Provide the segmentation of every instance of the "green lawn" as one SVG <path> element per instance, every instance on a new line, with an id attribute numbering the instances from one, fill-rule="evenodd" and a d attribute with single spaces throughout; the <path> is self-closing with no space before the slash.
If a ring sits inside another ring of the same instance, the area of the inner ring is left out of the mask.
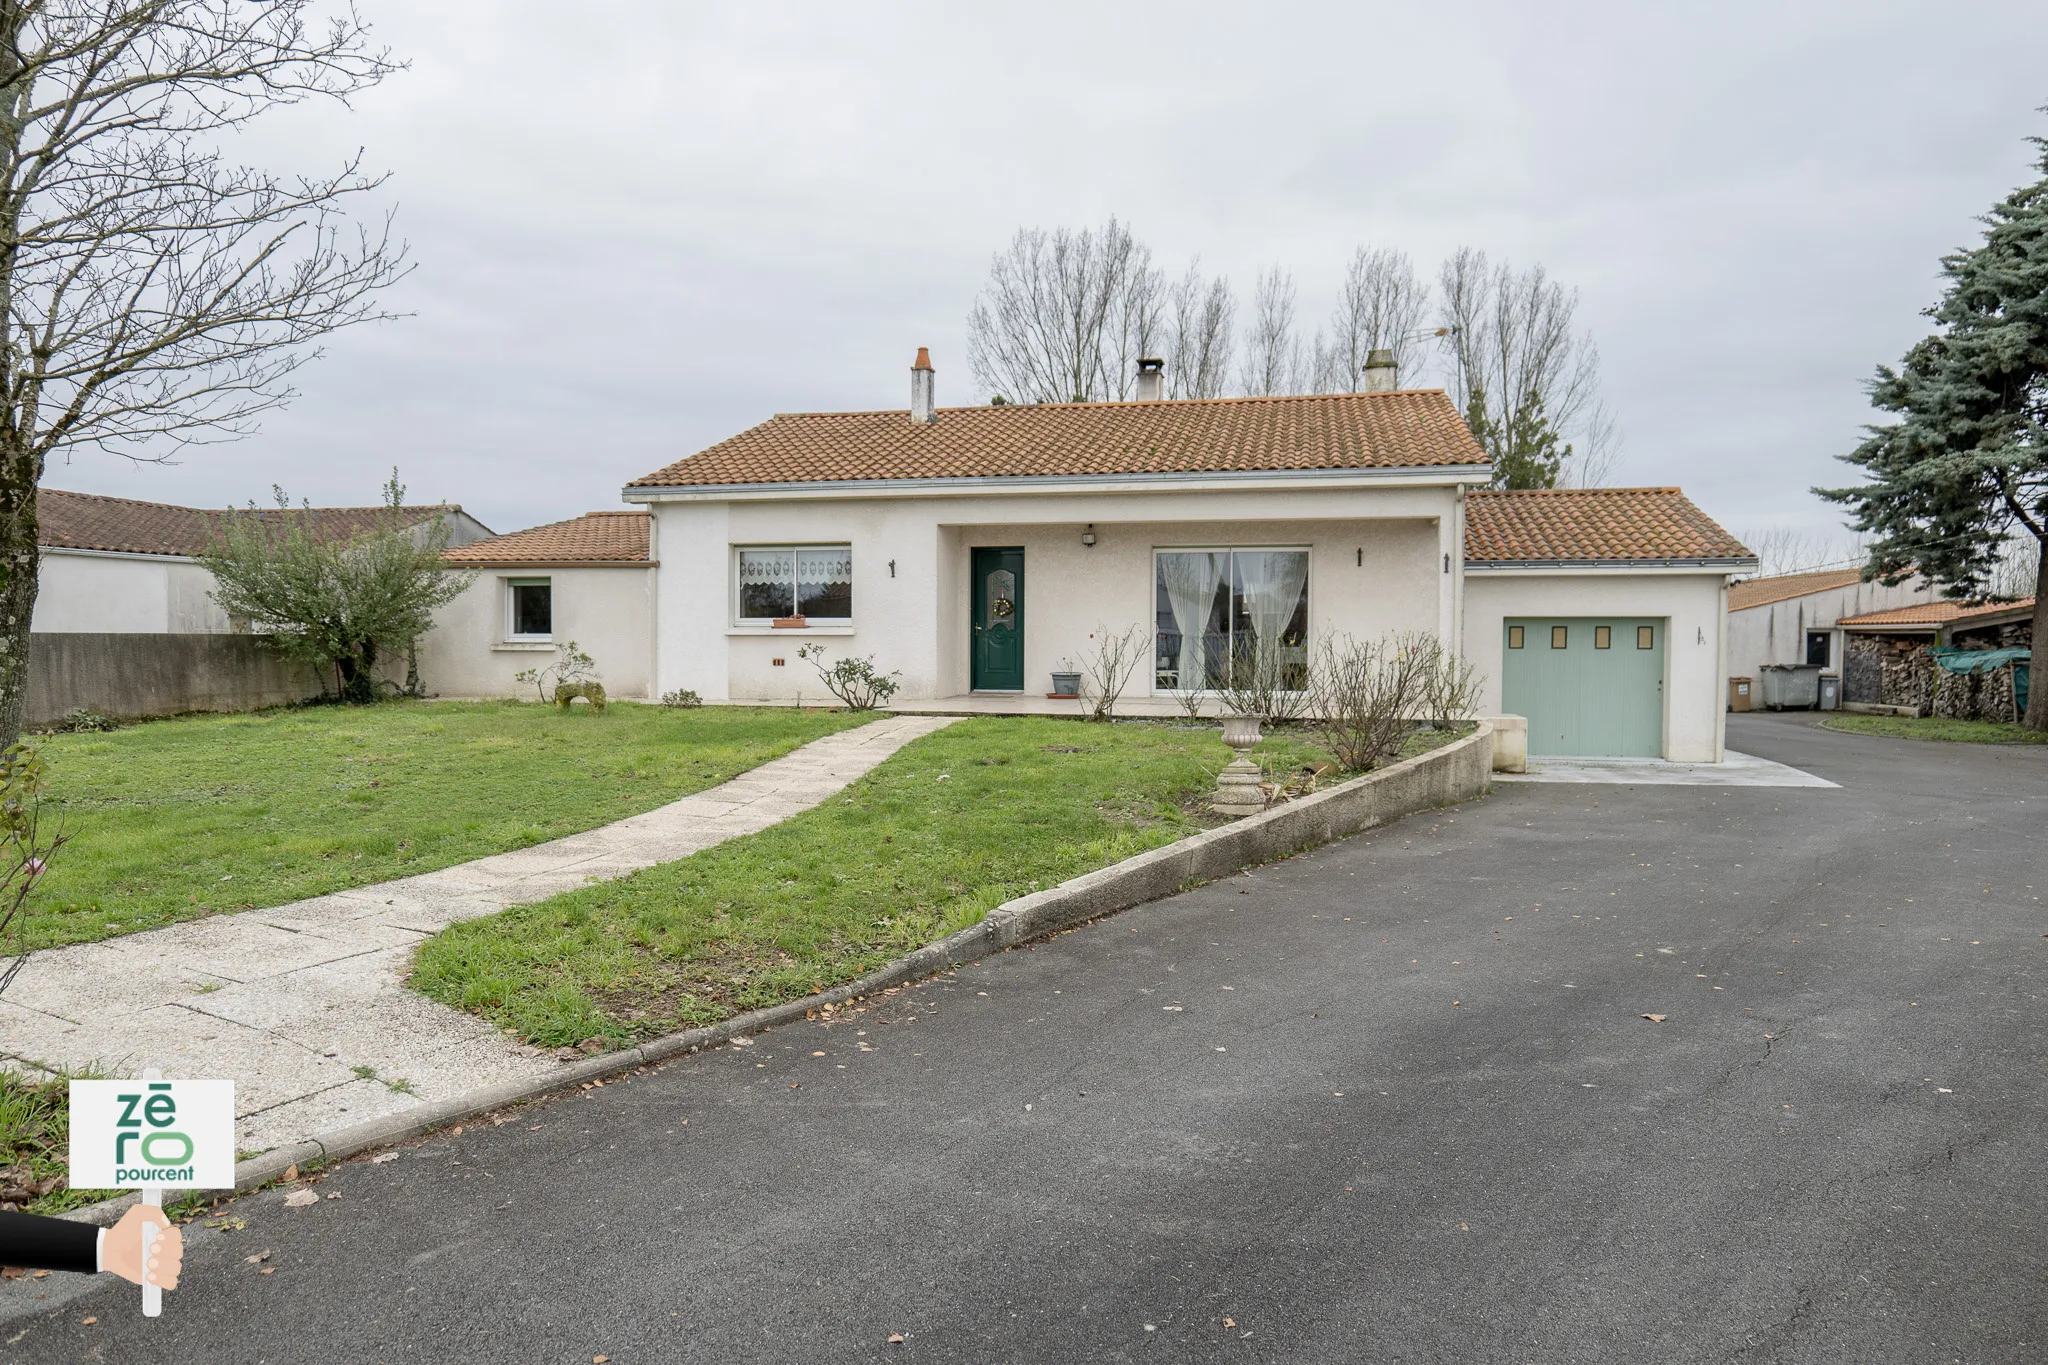
<path id="1" fill-rule="evenodd" d="M 59 853 L 30 907 L 25 940 L 34 948 L 99 939 L 224 910 L 260 907 L 431 870 L 588 829 L 717 784 L 807 742 L 866 720 L 839 712 L 716 707 L 683 710 L 617 703 L 603 715 L 514 702 L 435 702 L 311 708 L 154 721 L 115 732 L 56 735 L 42 740 L 55 796 L 75 839 Z"/>
<path id="2" fill-rule="evenodd" d="M 2048 734 L 2007 723 L 1961 720 L 1939 717 L 1917 718 L 1847 713 L 1837 713 L 1823 723 L 1829 728 L 1853 733 L 1924 740 L 2002 744 L 2048 744 Z"/>
<path id="3" fill-rule="evenodd" d="M 908 746 L 829 803 L 774 827 L 661 867 L 451 927 L 421 946 L 411 984 L 434 999 L 478 1013 L 530 1041 L 555 1047 L 601 1036 L 624 1042 L 712 1021 L 848 981 L 981 918 L 1005 901 L 1183 837 L 1211 822 L 1198 808 L 1228 756 L 1215 726 L 1123 721 L 1112 726 L 1046 718 L 968 719 Z M 1327 756 L 1292 730 L 1268 739 L 1254 755 L 1279 770 Z M 1411 741 L 1411 754 L 1451 738 L 1427 733 Z"/>

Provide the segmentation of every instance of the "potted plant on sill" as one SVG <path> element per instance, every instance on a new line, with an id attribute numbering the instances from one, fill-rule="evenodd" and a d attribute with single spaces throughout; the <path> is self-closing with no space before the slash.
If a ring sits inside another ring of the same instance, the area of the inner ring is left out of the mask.
<path id="1" fill-rule="evenodd" d="M 771 626 L 776 629 L 803 629 L 807 627 L 807 619 L 804 615 L 798 614 L 793 616 L 777 617 L 772 619 Z"/>
<path id="2" fill-rule="evenodd" d="M 1082 677 L 1081 672 L 1070 659 L 1061 658 L 1051 674 L 1052 690 L 1047 696 L 1054 699 L 1072 699 L 1079 697 Z"/>

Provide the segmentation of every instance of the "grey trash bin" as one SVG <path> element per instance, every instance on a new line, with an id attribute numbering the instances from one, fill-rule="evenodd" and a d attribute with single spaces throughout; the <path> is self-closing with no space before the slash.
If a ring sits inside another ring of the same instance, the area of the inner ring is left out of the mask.
<path id="1" fill-rule="evenodd" d="M 1841 681 L 1839 675 L 1823 674 L 1819 677 L 1818 698 L 1818 709 L 1825 711 L 1833 711 L 1839 709 Z"/>
<path id="2" fill-rule="evenodd" d="M 1760 670 L 1762 703 L 1768 710 L 1813 709 L 1819 702 L 1820 666 L 1800 664 L 1766 664 Z"/>

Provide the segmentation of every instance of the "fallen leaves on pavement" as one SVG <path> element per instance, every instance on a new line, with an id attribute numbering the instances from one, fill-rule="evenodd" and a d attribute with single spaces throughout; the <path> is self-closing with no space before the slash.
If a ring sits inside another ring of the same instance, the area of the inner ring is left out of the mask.
<path id="1" fill-rule="evenodd" d="M 320 1202 L 320 1196 L 316 1191 L 309 1189 L 301 1189 L 289 1193 L 284 1201 L 285 1206 L 291 1208 L 298 1208 L 312 1205 Z"/>
<path id="2" fill-rule="evenodd" d="M 1664 1014 L 1652 1013 L 1645 1013 L 1639 1017 L 1655 1023 L 1660 1023 L 1665 1022 L 1668 1016 Z"/>

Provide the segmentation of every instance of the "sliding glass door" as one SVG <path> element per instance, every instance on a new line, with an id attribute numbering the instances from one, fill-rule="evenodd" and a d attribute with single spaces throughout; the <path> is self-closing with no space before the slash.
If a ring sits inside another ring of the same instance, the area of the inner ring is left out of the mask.
<path id="1" fill-rule="evenodd" d="M 1229 547 L 1155 551 L 1155 595 L 1156 609 L 1155 690 L 1212 690 L 1260 676 L 1274 678 L 1279 686 L 1297 689 L 1306 684 L 1309 551 L 1297 548 Z"/>

